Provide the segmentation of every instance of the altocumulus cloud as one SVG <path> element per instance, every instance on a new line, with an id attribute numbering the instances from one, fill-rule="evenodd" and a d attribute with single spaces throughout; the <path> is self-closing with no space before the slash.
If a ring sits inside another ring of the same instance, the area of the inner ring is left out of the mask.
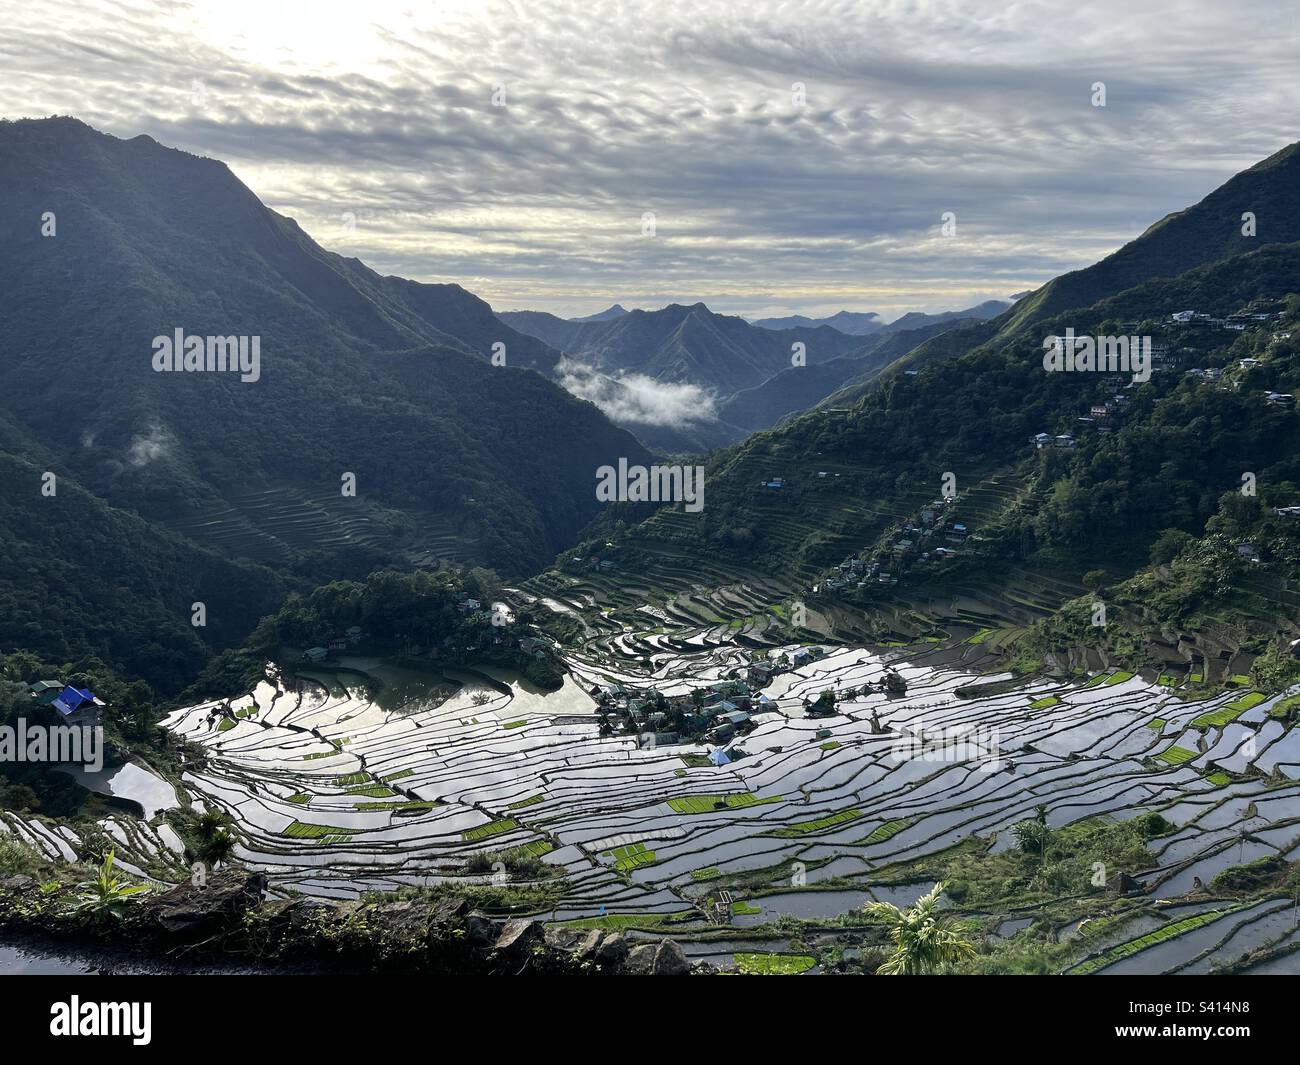
<path id="1" fill-rule="evenodd" d="M 612 377 L 581 361 L 565 358 L 556 366 L 560 382 L 570 393 L 593 403 L 617 424 L 658 426 L 681 429 L 716 420 L 715 398 L 711 392 L 697 384 L 661 382 L 642 374 L 625 374 Z"/>
<path id="2" fill-rule="evenodd" d="M 147 133 L 165 143 L 224 159 L 270 206 L 295 217 L 326 246 L 406 277 L 459 281 L 502 309 L 533 307 L 568 314 L 594 311 L 616 299 L 631 307 L 705 299 L 719 311 L 762 313 L 951 308 L 1018 291 L 1101 257 L 1157 218 L 1197 200 L 1231 174 L 1295 139 L 1294 8 L 1282 0 L 1226 5 L 1213 0 L 1100 1 L 852 0 L 653 0 L 447 0 L 420 6 L 401 0 L 190 0 L 33 0 L 10 7 L 0 45 L 0 86 L 6 117 L 72 114 L 121 137 Z M 1092 82 L 1107 83 L 1108 107 L 1090 106 Z M 958 216 L 957 237 L 939 235 L 944 211 Z M 656 215 L 655 237 L 641 236 L 644 213 Z"/>

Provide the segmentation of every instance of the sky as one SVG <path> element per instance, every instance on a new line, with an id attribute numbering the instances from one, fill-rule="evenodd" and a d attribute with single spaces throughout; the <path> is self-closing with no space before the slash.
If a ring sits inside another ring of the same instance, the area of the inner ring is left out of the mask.
<path id="1" fill-rule="evenodd" d="M 1295 11 L 1291 3 L 921 0 L 652 0 L 437 0 L 419 4 L 389 0 L 206 0 L 183 2 L 0 0 L 0 114 L 7 118 L 70 114 L 119 137 L 147 133 L 163 143 L 221 159 L 269 206 L 294 218 L 324 246 L 405 278 L 462 284 L 500 310 L 541 309 L 566 316 L 593 313 L 617 301 L 630 308 L 703 301 L 717 311 L 753 316 L 955 309 L 1022 291 L 1104 256 L 1167 213 L 1194 203 L 1233 174 L 1300 138 Z"/>

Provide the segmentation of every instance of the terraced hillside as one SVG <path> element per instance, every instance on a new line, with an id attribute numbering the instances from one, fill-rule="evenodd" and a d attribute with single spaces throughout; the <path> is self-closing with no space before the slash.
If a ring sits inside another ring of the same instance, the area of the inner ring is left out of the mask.
<path id="1" fill-rule="evenodd" d="M 491 882 L 466 868 L 475 853 L 531 855 L 564 875 L 561 894 L 547 909 L 547 920 L 629 927 L 635 937 L 672 933 L 696 958 L 749 966 L 742 954 L 787 955 L 789 934 L 773 923 L 784 915 L 833 934 L 842 915 L 875 898 L 907 903 L 929 889 L 932 868 L 962 854 L 988 861 L 1015 845 L 1011 827 L 1040 812 L 1053 832 L 1158 814 L 1167 827 L 1149 841 L 1147 858 L 1107 872 L 1105 885 L 1067 884 L 1072 923 L 1053 932 L 1060 969 L 1108 972 L 1146 966 L 1195 970 L 1254 951 L 1261 964 L 1284 968 L 1296 933 L 1275 904 L 1216 887 L 1233 868 L 1261 859 L 1294 859 L 1300 844 L 1300 731 L 1273 712 L 1290 691 L 1271 698 L 1230 693 L 1197 702 L 1125 673 L 1101 672 L 1085 683 L 988 676 L 978 643 L 935 645 L 903 659 L 863 649 L 841 649 L 776 678 L 763 690 L 772 701 L 750 733 L 730 742 L 730 765 L 710 765 L 707 745 L 648 744 L 634 736 L 602 736 L 588 687 L 603 683 L 673 696 L 719 681 L 770 651 L 753 647 L 775 634 L 690 622 L 707 604 L 688 598 L 638 629 L 597 613 L 582 647 L 567 653 L 572 674 L 560 691 L 544 696 L 503 677 L 462 673 L 450 697 L 383 708 L 321 673 L 296 685 L 264 683 L 246 698 L 177 710 L 165 725 L 210 752 L 207 765 L 181 781 L 190 798 L 233 817 L 239 860 L 267 872 L 275 887 L 334 897 L 448 881 Z M 127 866 L 161 878 L 177 849 L 165 830 L 114 817 L 100 827 L 120 841 Z M 1037 938 L 1062 901 L 1032 903 L 1011 915 L 951 904 L 998 942 Z M 76 852 L 77 834 L 7 817 L 4 825 L 49 853 Z M 845 693 L 830 716 L 809 717 L 805 703 L 828 689 Z M 888 668 L 906 678 L 906 696 L 889 697 L 874 688 Z M 552 597 L 584 610 L 574 589 L 554 588 Z M 1112 881 L 1122 872 L 1128 886 L 1116 895 Z"/>
<path id="2" fill-rule="evenodd" d="M 225 505 L 171 520 L 169 526 L 191 540 L 236 557 L 243 557 L 270 564 L 285 563 L 311 550 L 333 554 L 352 546 L 390 553 L 400 548 L 411 561 L 426 564 L 477 562 L 478 554 L 475 542 L 461 533 L 447 517 L 403 514 L 340 496 L 337 490 L 310 492 L 291 486 L 237 494 Z"/>

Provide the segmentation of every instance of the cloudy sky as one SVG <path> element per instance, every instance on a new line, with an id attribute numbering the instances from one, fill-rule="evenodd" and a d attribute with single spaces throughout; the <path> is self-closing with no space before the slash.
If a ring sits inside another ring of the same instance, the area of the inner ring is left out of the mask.
<path id="1" fill-rule="evenodd" d="M 1300 137 L 1296 16 L 1292 3 L 909 0 L 652 0 L 430 0 L 206 0 L 179 2 L 6 0 L 0 37 L 0 105 L 6 118 L 71 114 L 117 136 L 147 133 L 167 144 L 223 159 L 270 206 L 297 219 L 320 243 L 388 272 L 430 281 L 459 281 L 501 310 L 532 308 L 589 314 L 616 300 L 630 307 L 702 300 L 728 313 L 942 310 L 1014 293 L 1102 256 L 1164 214 L 1196 201 L 1234 173 Z M 1104 82 L 1106 107 L 1093 106 L 1093 83 Z M 945 211 L 956 215 L 955 235 L 941 231 Z"/>

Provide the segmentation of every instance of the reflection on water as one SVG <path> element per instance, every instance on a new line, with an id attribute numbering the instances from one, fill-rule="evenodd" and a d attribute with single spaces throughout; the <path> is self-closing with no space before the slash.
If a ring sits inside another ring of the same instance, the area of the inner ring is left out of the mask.
<path id="1" fill-rule="evenodd" d="M 0 944 L 0 975 L 44 975 L 93 974 L 97 970 L 88 961 L 71 956 L 37 951 L 31 948 L 11 946 Z"/>
<path id="2" fill-rule="evenodd" d="M 442 705 L 458 691 L 460 685 L 440 672 L 420 670 L 392 664 L 378 657 L 364 656 L 345 656 L 340 659 L 341 669 L 336 671 L 322 669 L 299 672 L 299 676 L 319 682 L 333 693 L 371 701 L 383 711 L 407 714 L 430 710 Z"/>
<path id="3" fill-rule="evenodd" d="M 129 762 L 117 768 L 91 772 L 81 766 L 59 767 L 59 771 L 69 774 L 88 790 L 101 794 L 135 801 L 143 808 L 146 819 L 150 819 L 159 811 L 175 808 L 178 804 L 176 792 L 170 783 L 150 770 Z"/>

